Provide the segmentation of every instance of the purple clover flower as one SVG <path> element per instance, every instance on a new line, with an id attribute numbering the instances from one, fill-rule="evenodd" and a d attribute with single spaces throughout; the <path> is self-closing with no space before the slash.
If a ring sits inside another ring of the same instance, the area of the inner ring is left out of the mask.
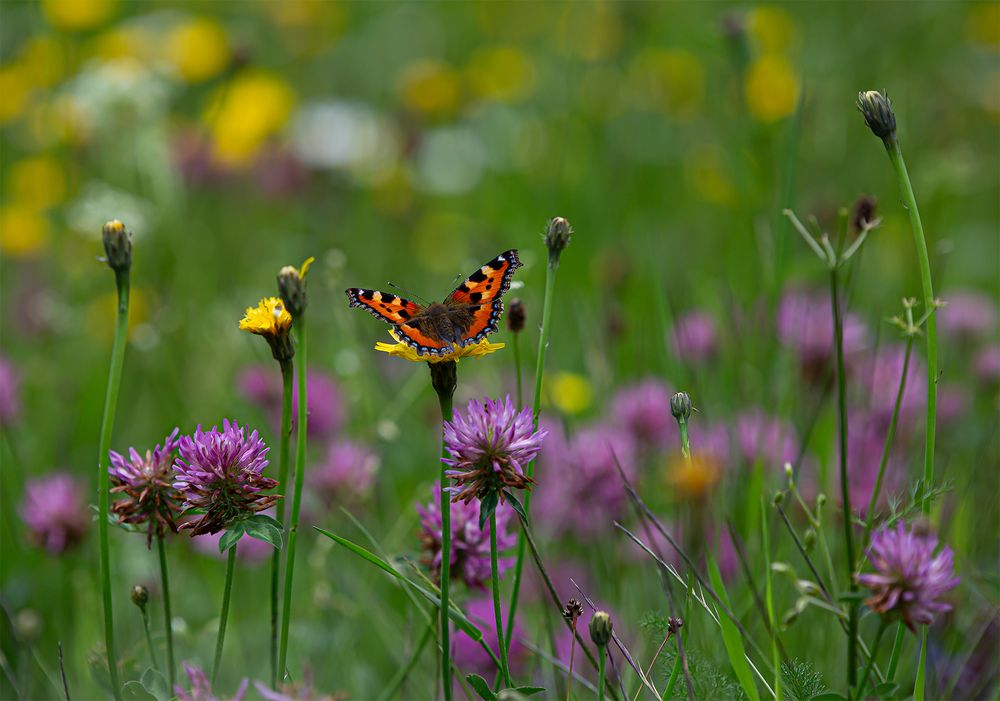
<path id="1" fill-rule="evenodd" d="M 27 482 L 19 510 L 22 519 L 28 528 L 30 541 L 56 555 L 64 553 L 79 544 L 84 539 L 90 520 L 82 488 L 78 481 L 68 472 L 60 471 Z"/>
<path id="2" fill-rule="evenodd" d="M 857 576 L 858 583 L 871 590 L 872 596 L 865 602 L 872 610 L 885 616 L 899 616 L 911 631 L 915 631 L 917 625 L 930 625 L 938 614 L 949 611 L 952 607 L 942 598 L 957 586 L 960 580 L 955 576 L 952 550 L 946 545 L 937 552 L 938 540 L 934 534 L 911 527 L 908 531 L 900 520 L 894 528 L 884 527 L 874 534 L 867 556 L 876 572 Z"/>
<path id="3" fill-rule="evenodd" d="M 306 476 L 312 492 L 317 495 L 327 508 L 337 503 L 354 503 L 360 501 L 370 493 L 379 464 L 379 457 L 364 445 L 345 439 L 332 441 L 328 447 L 326 459 Z"/>
<path id="4" fill-rule="evenodd" d="M 279 485 L 275 480 L 263 477 L 262 473 L 268 462 L 266 456 L 269 449 L 255 430 L 249 435 L 234 421 L 224 420 L 221 433 L 216 427 L 205 433 L 199 425 L 193 436 L 184 436 L 179 440 L 178 457 L 174 462 L 175 478 L 174 487 L 181 493 L 186 510 L 198 509 L 203 511 L 199 517 L 180 526 L 181 529 L 192 529 L 192 536 L 224 530 L 234 521 L 264 510 L 276 503 L 280 496 L 260 494 Z"/>
<path id="5" fill-rule="evenodd" d="M 178 683 L 174 688 L 178 701 L 242 701 L 245 697 L 249 679 L 243 678 L 235 694 L 227 700 L 213 691 L 211 682 L 203 669 L 187 662 L 183 662 L 183 667 L 191 686 L 190 690 L 186 690 Z"/>
<path id="6" fill-rule="evenodd" d="M 714 321 L 711 316 L 703 312 L 695 311 L 687 314 L 677 319 L 670 333 L 670 343 L 674 352 L 678 357 L 687 362 L 697 362 L 709 360 L 717 353 L 717 333 Z"/>
<path id="7" fill-rule="evenodd" d="M 310 368 L 307 378 L 307 410 L 308 414 L 307 433 L 310 438 L 327 438 L 337 433 L 344 424 L 344 408 L 340 390 L 333 378 L 318 369 Z M 281 384 L 279 374 L 274 371 L 273 366 L 252 366 L 242 370 L 237 377 L 237 385 L 241 394 L 254 404 L 264 409 L 269 421 L 276 430 L 280 424 L 281 410 Z M 293 385 L 293 406 L 297 406 L 298 384 L 296 379 Z M 293 411 L 292 421 L 293 427 L 298 419 Z"/>
<path id="8" fill-rule="evenodd" d="M 175 428 L 165 439 L 163 443 L 142 455 L 134 447 L 129 449 L 128 459 L 115 451 L 110 451 L 109 475 L 112 483 L 111 493 L 125 494 L 127 498 L 114 500 L 110 510 L 117 516 L 120 523 L 136 525 L 146 524 L 147 548 L 151 547 L 153 535 L 163 537 L 168 531 L 177 532 L 176 516 L 180 511 L 180 496 L 171 483 L 174 456 L 178 443 L 179 429 Z"/>
<path id="9" fill-rule="evenodd" d="M 20 384 L 20 378 L 12 363 L 5 357 L 0 354 L 0 426 L 6 426 L 15 423 L 20 413 L 21 406 L 19 394 Z"/>
<path id="10" fill-rule="evenodd" d="M 870 409 L 873 415 L 884 426 L 888 426 L 894 408 L 905 358 L 905 346 L 900 343 L 880 349 L 867 361 L 865 369 L 861 374 L 860 379 L 868 396 Z M 900 425 L 905 428 L 921 417 L 926 405 L 926 371 L 921 360 L 915 353 L 911 353 L 904 392 L 900 408 Z"/>
<path id="11" fill-rule="evenodd" d="M 302 679 L 300 681 L 280 684 L 278 689 L 272 689 L 260 681 L 254 681 L 253 685 L 262 699 L 266 701 L 343 701 L 347 696 L 341 692 L 328 694 L 316 691 L 313 669 L 307 664 L 303 671 Z"/>
<path id="12" fill-rule="evenodd" d="M 976 377 L 979 381 L 988 384 L 996 384 L 1000 378 L 1000 344 L 994 344 L 981 349 L 974 359 L 973 366 Z"/>
<path id="13" fill-rule="evenodd" d="M 780 303 L 777 314 L 777 330 L 780 343 L 796 352 L 806 373 L 814 377 L 828 365 L 835 353 L 832 309 L 828 298 L 824 296 L 793 292 L 784 296 Z M 843 341 L 845 356 L 849 357 L 862 350 L 867 340 L 867 332 L 862 320 L 850 313 L 845 313 L 843 321 Z"/>
<path id="14" fill-rule="evenodd" d="M 662 448 L 670 443 L 670 437 L 677 432 L 670 406 L 671 390 L 666 384 L 655 378 L 648 378 L 618 391 L 612 401 L 612 415 L 617 423 L 627 428 L 639 445 L 648 448 Z"/>
<path id="15" fill-rule="evenodd" d="M 445 473 L 457 484 L 451 489 L 453 501 L 462 500 L 468 502 L 474 498 L 481 498 L 495 489 L 503 501 L 502 487 L 518 489 L 530 488 L 532 481 L 523 470 L 540 452 L 546 433 L 545 429 L 535 430 L 530 408 L 518 411 L 508 396 L 503 400 L 470 401 L 464 414 L 455 410 L 451 422 L 445 422 L 443 431 L 445 446 L 452 457 L 441 460 L 452 468 Z"/>
<path id="16" fill-rule="evenodd" d="M 944 296 L 948 305 L 936 312 L 939 325 L 945 334 L 964 339 L 992 336 L 997 324 L 997 308 L 995 302 L 987 295 L 971 289 Z"/>
<path id="17" fill-rule="evenodd" d="M 795 462 L 798 451 L 798 443 L 794 427 L 788 422 L 776 417 L 770 416 L 759 410 L 752 410 L 739 414 L 736 419 L 736 441 L 740 456 L 745 464 L 752 466 L 759 460 L 766 468 L 780 470 L 786 462 Z"/>
<path id="18" fill-rule="evenodd" d="M 495 670 L 494 662 L 479 643 L 475 642 L 463 632 L 459 631 L 455 635 L 455 643 L 454 657 L 455 663 L 460 669 L 473 671 L 483 675 L 488 675 Z M 483 633 L 484 639 L 493 651 L 495 655 L 499 655 L 495 618 L 492 600 L 488 596 L 471 600 L 464 605 L 469 617 Z M 530 651 L 521 641 L 525 638 L 519 615 L 515 614 L 514 628 L 508 653 L 509 662 L 512 672 L 523 669 L 523 664 L 530 659 Z M 507 612 L 503 610 L 503 620 L 506 621 Z"/>
<path id="19" fill-rule="evenodd" d="M 450 573 L 452 578 L 460 578 L 470 587 L 484 589 L 491 576 L 490 527 L 487 522 L 483 529 L 479 529 L 480 503 L 477 499 L 466 502 L 455 502 L 451 508 L 451 534 Z M 441 493 L 440 484 L 434 484 L 431 501 L 425 506 L 417 505 L 417 510 L 421 518 L 421 541 L 425 554 L 421 562 L 430 569 L 434 580 L 439 581 L 441 565 L 442 523 L 439 505 Z M 509 505 L 499 505 L 496 510 L 497 536 L 497 548 L 500 552 L 516 545 L 517 536 L 508 529 L 515 512 Z M 513 558 L 498 558 L 498 577 L 513 565 Z"/>

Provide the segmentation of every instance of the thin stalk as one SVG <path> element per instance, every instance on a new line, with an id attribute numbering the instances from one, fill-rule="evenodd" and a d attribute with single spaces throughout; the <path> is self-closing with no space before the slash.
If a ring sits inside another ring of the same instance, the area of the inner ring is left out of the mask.
<path id="1" fill-rule="evenodd" d="M 534 429 L 538 428 L 545 362 L 550 330 L 556 276 L 559 261 L 550 254 L 547 265 L 541 327 L 536 363 L 533 403 L 533 419 Z M 526 538 L 524 530 L 519 535 L 507 624 L 506 643 L 510 646 L 514 620 L 517 608 L 526 550 Z M 524 498 L 524 509 L 526 514 L 530 514 L 532 491 L 527 491 Z M 526 468 L 527 477 L 532 477 L 534 470 L 534 459 Z"/>
<path id="2" fill-rule="evenodd" d="M 859 685 L 857 689 L 856 698 L 860 699 L 864 698 L 864 694 L 865 686 L 878 653 L 879 646 L 887 624 L 886 620 L 883 617 L 880 621 L 878 629 L 872 645 L 871 655 L 863 673 Z"/>
<path id="3" fill-rule="evenodd" d="M 915 680 L 913 701 L 923 701 L 925 692 L 926 680 L 927 637 L 927 626 L 921 627 L 921 641 L 917 672 Z"/>
<path id="4" fill-rule="evenodd" d="M 292 385 L 294 373 L 292 360 L 280 361 L 280 367 L 282 378 L 282 409 L 279 442 L 279 470 L 278 481 L 281 488 L 285 489 L 288 473 L 288 462 L 291 426 Z M 280 584 L 280 575 L 282 550 L 275 549 L 272 556 L 271 589 L 271 688 L 277 688 L 279 645 L 279 607 L 278 603 Z M 276 511 L 277 520 L 282 523 L 285 531 L 283 541 L 288 541 L 288 525 L 285 520 L 285 500 L 278 500 Z"/>
<path id="5" fill-rule="evenodd" d="M 843 323 L 839 300 L 837 268 L 830 268 L 830 279 L 831 302 L 833 310 L 836 353 L 840 451 L 839 455 L 846 559 L 850 590 L 853 591 L 857 588 L 852 575 L 855 564 L 852 524 L 852 511 L 850 503 L 847 458 L 848 427 L 846 397 L 846 380 L 844 367 L 843 340 Z M 854 688 L 856 680 L 857 652 L 856 640 L 858 624 L 858 606 L 852 602 L 848 604 L 848 632 L 847 685 L 848 689 Z"/>
<path id="6" fill-rule="evenodd" d="M 447 465 L 441 461 L 440 474 L 440 508 L 442 523 L 442 554 L 440 576 L 440 593 L 441 597 L 440 614 L 441 667 L 443 690 L 446 701 L 450 701 L 452 697 L 450 643 L 450 634 L 448 614 L 450 603 L 451 506 L 450 494 L 447 490 L 448 480 L 446 473 Z M 442 422 L 451 420 L 453 413 L 453 395 L 442 391 L 439 395 Z M 442 459 L 447 454 L 442 432 Z M 492 531 L 495 535 L 495 526 Z"/>
<path id="7" fill-rule="evenodd" d="M 767 512 L 761 504 L 761 515 L 762 545 L 765 563 L 765 599 L 769 621 L 773 670 L 774 670 L 774 692 L 776 701 L 782 701 L 783 697 L 780 662 L 777 642 L 777 633 L 775 616 L 771 566 L 771 561 L 767 522 Z"/>
<path id="8" fill-rule="evenodd" d="M 573 678 L 573 673 L 575 653 L 576 643 L 576 624 L 574 620 L 572 627 L 573 635 L 571 641 L 571 646 L 566 695 L 566 701 L 570 701 L 571 697 L 571 690 Z"/>
<path id="9" fill-rule="evenodd" d="M 408 675 L 417 664 L 424 649 L 431 638 L 435 627 L 432 625 L 426 627 L 422 635 L 407 664 L 398 671 L 382 693 L 378 697 L 379 701 L 385 701 L 395 697 L 396 693 L 402 685 Z"/>
<path id="10" fill-rule="evenodd" d="M 63 650 L 61 640 L 57 644 L 59 664 L 61 680 L 62 683 L 65 701 L 71 701 L 70 693 L 65 668 Z M 16 692 L 16 687 L 14 687 L 14 688 Z"/>
<path id="11" fill-rule="evenodd" d="M 690 460 L 691 458 L 690 446 L 688 430 L 687 419 L 682 417 L 677 419 L 681 440 L 681 448 L 684 459 Z"/>
<path id="12" fill-rule="evenodd" d="M 874 522 L 877 502 L 880 492 L 884 474 L 891 451 L 906 385 L 913 341 L 913 336 L 908 335 L 906 341 L 903 367 L 895 402 L 882 454 L 876 481 L 872 494 L 867 514 L 865 527 L 861 543 L 862 559 L 864 551 L 867 547 Z"/>
<path id="13" fill-rule="evenodd" d="M 214 658 L 211 680 L 213 685 L 215 684 L 220 666 L 227 625 L 235 565 L 238 543 L 230 547 L 228 552 L 225 584 Z"/>
<path id="14" fill-rule="evenodd" d="M 646 677 L 649 677 L 654 665 L 660 654 L 670 637 L 671 634 L 668 628 L 668 633 L 661 642 L 647 668 L 645 673 Z M 637 701 L 643 687 L 641 683 L 639 683 L 632 701 Z"/>
<path id="15" fill-rule="evenodd" d="M 287 652 L 292 600 L 295 557 L 303 487 L 308 415 L 307 408 L 307 337 L 304 311 L 295 320 L 295 327 L 298 337 L 298 347 L 296 352 L 299 359 L 298 384 L 298 409 L 296 433 L 296 447 L 294 488 L 283 585 L 283 599 L 278 668 L 278 677 L 283 680 L 287 667 Z"/>
<path id="16" fill-rule="evenodd" d="M 905 633 L 904 625 L 901 621 L 898 625 L 891 652 L 888 669 L 886 675 L 886 680 L 890 682 L 894 681 Z"/>
<path id="17" fill-rule="evenodd" d="M 117 701 L 121 701 L 121 685 L 119 677 L 114 633 L 113 606 L 111 586 L 109 539 L 109 495 L 110 485 L 108 465 L 111 436 L 119 393 L 127 336 L 130 293 L 129 270 L 115 270 L 118 303 L 114 338 L 100 435 L 98 465 L 98 520 L 100 551 L 100 571 L 107 661 L 113 696 Z"/>
<path id="18" fill-rule="evenodd" d="M 173 690 L 174 682 L 174 674 L 175 662 L 173 642 L 171 603 L 168 572 L 164 540 L 164 536 L 158 536 L 157 540 L 160 568 L 162 596 L 163 595 L 164 624 L 167 648 L 168 674 L 169 688 Z"/>
<path id="19" fill-rule="evenodd" d="M 494 609 L 501 665 L 501 669 L 506 689 L 513 686 L 510 675 L 506 640 L 503 631 L 502 615 L 500 601 L 500 589 L 498 572 L 497 539 L 497 529 L 496 514 L 495 509 L 490 516 L 490 542 L 491 564 L 491 579 Z"/>
<path id="20" fill-rule="evenodd" d="M 160 671 L 160 667 L 158 662 L 152 637 L 150 630 L 148 611 L 145 606 L 141 606 L 141 614 L 143 622 L 144 633 L 149 651 L 152 666 L 155 670 Z"/>
<path id="21" fill-rule="evenodd" d="M 523 397 L 522 374 L 520 355 L 520 333 L 513 333 L 511 341 L 515 369 L 517 405 L 518 409 L 523 408 Z"/>
<path id="22" fill-rule="evenodd" d="M 606 673 L 606 658 L 607 654 L 605 645 L 598 645 L 599 665 L 599 676 L 598 685 L 599 701 L 604 701 L 604 692 Z"/>

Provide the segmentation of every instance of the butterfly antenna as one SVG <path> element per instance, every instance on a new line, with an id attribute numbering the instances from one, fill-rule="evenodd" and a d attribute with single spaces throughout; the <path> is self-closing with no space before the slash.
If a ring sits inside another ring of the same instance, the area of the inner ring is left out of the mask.
<path id="1" fill-rule="evenodd" d="M 420 302 L 425 306 L 426 306 L 430 303 L 421 296 L 406 289 L 390 281 L 391 282 L 386 283 L 391 287 L 405 294 L 407 298 L 413 298 Z"/>
<path id="2" fill-rule="evenodd" d="M 464 281 L 465 276 L 458 274 L 453 279 L 449 287 L 449 293 L 457 287 L 460 282 Z"/>

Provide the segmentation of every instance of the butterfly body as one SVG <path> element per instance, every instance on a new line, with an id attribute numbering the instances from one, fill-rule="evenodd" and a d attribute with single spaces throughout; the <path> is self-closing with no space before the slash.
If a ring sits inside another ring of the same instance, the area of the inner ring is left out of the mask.
<path id="1" fill-rule="evenodd" d="M 515 250 L 509 250 L 497 256 L 472 274 L 443 301 L 429 304 L 425 307 L 395 295 L 367 289 L 350 288 L 345 291 L 351 307 L 360 307 L 391 325 L 398 339 L 415 349 L 419 355 L 445 355 L 455 348 L 478 343 L 497 329 L 503 309 L 501 297 L 509 288 L 514 271 L 522 265 Z"/>

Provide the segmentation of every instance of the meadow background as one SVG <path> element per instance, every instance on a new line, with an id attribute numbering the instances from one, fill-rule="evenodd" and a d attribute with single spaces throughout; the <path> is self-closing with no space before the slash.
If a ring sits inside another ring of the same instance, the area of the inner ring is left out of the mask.
<path id="1" fill-rule="evenodd" d="M 802 490 L 837 500 L 835 399 L 804 347 L 829 338 L 826 271 L 780 213 L 787 206 L 835 234 L 839 210 L 865 194 L 876 197 L 882 221 L 851 266 L 848 310 L 860 328 L 850 390 L 854 432 L 864 434 L 875 406 L 896 392 L 899 332 L 885 321 L 921 290 L 911 232 L 884 149 L 853 106 L 858 90 L 885 89 L 892 99 L 931 251 L 941 329 L 941 390 L 934 527 L 955 552 L 961 584 L 950 598 L 955 608 L 930 631 L 929 696 L 994 698 L 998 649 L 998 390 L 1000 4 L 955 2 L 795 3 L 347 3 L 307 0 L 240 2 L 118 2 L 111 0 L 0 2 L 1 505 L 2 698 L 57 698 L 59 641 L 74 698 L 102 698 L 96 524 L 73 546 L 54 553 L 33 542 L 20 506 L 27 483 L 59 470 L 73 475 L 83 491 L 77 507 L 97 502 L 94 464 L 114 319 L 114 277 L 101 262 L 101 225 L 117 217 L 134 233 L 133 307 L 113 449 L 152 447 L 177 425 L 184 432 L 231 417 L 259 428 L 277 456 L 273 407 L 278 372 L 264 344 L 236 328 L 244 308 L 273 293 L 277 269 L 316 256 L 309 278 L 310 366 L 322 422 L 310 439 L 307 470 L 334 474 L 326 488 L 307 485 L 305 521 L 368 542 L 339 507 L 347 506 L 389 553 L 420 560 L 419 503 L 428 503 L 438 471 L 438 407 L 424 368 L 373 352 L 386 329 L 348 307 L 342 289 L 397 284 L 433 300 L 502 249 L 517 248 L 525 265 L 514 278 L 529 321 L 519 341 L 529 402 L 547 257 L 541 235 L 550 216 L 565 216 L 576 230 L 559 269 L 542 407 L 553 436 L 539 463 L 538 488 L 556 507 L 539 523 L 540 545 L 567 597 L 570 576 L 610 612 L 636 660 L 651 660 L 667 610 L 656 567 L 612 528 L 612 518 L 632 518 L 615 473 L 595 467 L 595 483 L 580 489 L 573 442 L 608 433 L 627 443 L 640 492 L 666 523 L 682 524 L 695 507 L 715 526 L 702 542 L 722 561 L 732 605 L 763 646 L 768 641 L 750 589 L 721 536 L 730 520 L 745 542 L 760 589 L 764 570 L 756 513 L 785 482 L 781 464 L 803 443 Z M 373 699 L 408 658 L 424 624 L 399 588 L 375 570 L 305 527 L 300 547 L 290 660 L 297 672 L 310 665 L 317 690 Z M 178 657 L 205 666 L 210 662 L 224 563 L 182 533 L 169 541 Z M 228 699 L 242 678 L 266 679 L 268 560 L 245 558 L 240 564 L 219 697 Z M 677 476 L 675 428 L 668 414 L 652 449 L 628 431 L 629 390 L 642 381 L 656 393 L 685 389 L 693 398 L 692 450 L 713 453 L 709 477 Z M 119 650 L 134 678 L 148 664 L 140 615 L 127 596 L 134 583 L 150 586 L 156 612 L 156 559 L 140 536 L 111 529 Z M 787 650 L 811 664 L 829 689 L 841 684 L 846 646 L 830 615 L 810 607 L 780 635 Z M 922 468 L 922 341 L 918 341 L 890 488 L 901 511 Z M 695 607 L 684 618 L 705 698 L 740 697 L 714 622 Z M 509 335 L 500 353 L 460 363 L 457 401 L 516 392 Z M 519 616 L 524 639 L 545 650 L 545 602 L 531 583 Z M 780 437 L 742 451 L 737 421 L 753 411 L 781 425 Z M 435 658 L 428 649 L 400 693 L 422 699 L 434 694 Z M 820 302 L 796 321 L 806 341 L 778 325 L 783 301 L 814 293 Z M 517 676 L 562 690 L 548 665 L 522 645 Z M 771 518 L 772 558 L 805 571 L 786 530 Z M 912 681 L 919 643 L 907 635 L 898 677 Z M 775 595 L 780 615 L 798 596 L 787 578 L 778 578 Z M 851 467 L 872 478 L 871 451 L 860 445 Z M 457 584 L 455 596 L 472 610 L 486 593 Z M 699 343 L 670 341 L 686 319 Z M 827 529 L 836 555 L 840 534 L 835 505 Z M 665 656 L 656 669 L 661 688 L 670 668 Z"/>

